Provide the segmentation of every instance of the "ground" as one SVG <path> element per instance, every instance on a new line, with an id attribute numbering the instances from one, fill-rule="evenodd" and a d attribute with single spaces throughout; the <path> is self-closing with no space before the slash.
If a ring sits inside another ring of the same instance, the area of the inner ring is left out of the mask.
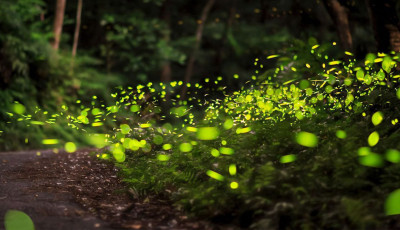
<path id="1" fill-rule="evenodd" d="M 152 196 L 140 201 L 135 199 L 130 193 L 127 187 L 118 176 L 118 169 L 114 167 L 112 163 L 99 160 L 94 157 L 91 149 L 85 149 L 71 154 L 63 152 L 55 153 L 51 150 L 41 151 L 6 152 L 0 154 L 0 229 L 4 228 L 4 216 L 7 210 L 13 209 L 25 212 L 32 218 L 36 228 L 41 230 L 52 229 L 64 230 L 77 229 L 96 229 L 100 230 L 119 229 L 220 229 L 207 222 L 191 219 L 176 209 L 167 201 Z"/>

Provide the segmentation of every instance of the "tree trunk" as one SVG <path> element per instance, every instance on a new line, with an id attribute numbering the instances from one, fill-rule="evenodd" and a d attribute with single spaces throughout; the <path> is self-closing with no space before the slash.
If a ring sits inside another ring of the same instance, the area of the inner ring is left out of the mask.
<path id="1" fill-rule="evenodd" d="M 215 0 L 208 0 L 208 1 L 203 9 L 199 23 L 196 32 L 196 40 L 194 48 L 189 58 L 184 78 L 184 84 L 181 93 L 181 98 L 184 99 L 187 91 L 187 83 L 189 83 L 192 77 L 193 72 L 194 64 L 196 60 L 197 53 L 200 47 L 202 37 L 204 28 L 204 25 L 208 16 L 208 14 L 215 2 Z"/>
<path id="2" fill-rule="evenodd" d="M 163 38 L 166 44 L 168 45 L 170 41 L 170 10 L 169 8 L 170 4 L 170 0 L 165 0 L 161 10 L 160 18 L 166 23 L 166 29 L 163 34 Z M 172 82 L 171 81 L 171 65 L 170 61 L 166 59 L 167 60 L 163 60 L 161 70 L 161 82 L 166 83 Z"/>
<path id="3" fill-rule="evenodd" d="M 78 0 L 77 10 L 76 19 L 76 24 L 75 28 L 74 37 L 72 53 L 72 57 L 75 57 L 76 55 L 78 43 L 80 30 L 81 21 L 82 5 L 82 0 Z"/>
<path id="4" fill-rule="evenodd" d="M 54 50 L 58 50 L 60 42 L 62 31 L 64 14 L 65 8 L 66 0 L 57 0 L 56 7 L 55 17 L 54 22 L 53 30 L 54 36 L 54 40 L 52 44 L 52 46 Z"/>
<path id="5" fill-rule="evenodd" d="M 371 22 L 375 37 L 376 44 L 378 52 L 383 52 L 387 53 L 393 50 L 393 51 L 400 52 L 400 22 L 398 17 L 396 13 L 395 1 L 389 0 L 366 0 Z"/>
<path id="6" fill-rule="evenodd" d="M 220 41 L 217 53 L 216 52 L 215 63 L 216 68 L 214 73 L 218 75 L 222 73 L 222 65 L 224 57 L 224 52 L 227 39 L 229 33 L 231 33 L 232 25 L 233 24 L 236 12 L 236 0 L 227 0 L 231 3 L 231 7 L 229 9 L 229 14 L 228 19 L 226 22 L 225 29 L 224 27 L 223 35 Z"/>
<path id="7" fill-rule="evenodd" d="M 344 50 L 349 51 L 353 51 L 353 46 L 352 37 L 349 24 L 347 9 L 343 6 L 340 4 L 338 0 L 325 0 L 324 2 L 327 9 L 335 24 L 336 29 L 339 39 L 341 45 Z"/>

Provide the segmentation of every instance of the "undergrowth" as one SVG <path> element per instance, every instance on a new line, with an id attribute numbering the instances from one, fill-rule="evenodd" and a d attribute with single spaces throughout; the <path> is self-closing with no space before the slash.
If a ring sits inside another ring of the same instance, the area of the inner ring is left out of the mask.
<path id="1" fill-rule="evenodd" d="M 354 60 L 351 53 L 346 52 L 344 60 L 329 57 L 326 46 L 313 45 L 309 52 L 268 56 L 262 60 L 256 59 L 254 64 L 259 68 L 252 77 L 253 81 L 248 82 L 239 90 L 232 92 L 221 84 L 223 78 L 205 79 L 205 87 L 198 83 L 190 85 L 191 90 L 185 101 L 181 99 L 178 91 L 183 82 L 140 85 L 119 90 L 111 96 L 117 99 L 115 104 L 107 106 L 95 96 L 89 107 L 85 107 L 77 114 L 64 107 L 62 113 L 38 117 L 40 110 L 32 115 L 25 115 L 22 104 L 14 104 L 13 121 L 28 126 L 44 125 L 51 115 L 56 123 L 62 118 L 71 129 L 84 133 L 85 142 L 104 150 L 98 154 L 98 158 L 115 161 L 122 170 L 124 179 L 139 196 L 144 197 L 155 193 L 173 200 L 178 207 L 198 216 L 222 223 L 232 223 L 242 227 L 258 229 L 391 229 L 400 227 L 394 215 L 400 213 L 400 169 L 400 150 L 398 117 L 400 106 L 399 75 L 397 67 L 399 57 L 395 54 L 369 54 L 363 62 Z M 76 148 L 75 142 L 66 142 L 61 138 L 46 137 L 41 140 L 43 144 L 51 146 L 64 145 L 67 152 L 74 152 Z M 275 61 L 278 67 L 270 70 L 263 70 L 263 63 Z M 112 131 L 107 132 L 105 127 L 112 127 Z"/>

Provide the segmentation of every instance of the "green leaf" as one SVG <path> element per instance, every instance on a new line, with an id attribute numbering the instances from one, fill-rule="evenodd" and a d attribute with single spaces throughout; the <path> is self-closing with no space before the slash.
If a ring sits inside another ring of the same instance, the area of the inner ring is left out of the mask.
<path id="1" fill-rule="evenodd" d="M 33 222 L 29 216 L 23 212 L 16 210 L 10 210 L 6 212 L 4 220 L 5 229 L 8 230 L 34 230 L 35 228 Z"/>

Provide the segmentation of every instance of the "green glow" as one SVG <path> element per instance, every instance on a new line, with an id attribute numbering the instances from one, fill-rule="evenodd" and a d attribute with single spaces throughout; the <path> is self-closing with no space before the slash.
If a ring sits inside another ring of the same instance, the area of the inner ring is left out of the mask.
<path id="1" fill-rule="evenodd" d="M 152 126 L 152 124 L 150 123 L 143 123 L 145 124 L 140 124 L 140 127 L 143 128 L 148 128 Z"/>
<path id="2" fill-rule="evenodd" d="M 219 157 L 220 156 L 220 152 L 216 149 L 213 148 L 211 151 L 211 155 L 214 157 Z"/>
<path id="3" fill-rule="evenodd" d="M 20 114 L 24 114 L 26 110 L 24 105 L 23 105 L 19 103 L 16 103 L 12 105 L 12 109 L 15 113 Z"/>
<path id="4" fill-rule="evenodd" d="M 372 123 L 376 126 L 378 125 L 382 122 L 383 118 L 383 113 L 379 111 L 377 112 L 375 112 L 372 117 Z"/>
<path id="5" fill-rule="evenodd" d="M 345 139 L 347 137 L 347 133 L 343 130 L 337 130 L 336 132 L 336 136 L 341 139 Z"/>
<path id="6" fill-rule="evenodd" d="M 71 153 L 75 152 L 77 148 L 75 144 L 76 143 L 71 142 L 67 142 L 64 147 L 66 152 Z"/>
<path id="7" fill-rule="evenodd" d="M 180 144 L 179 148 L 181 152 L 190 152 L 192 149 L 193 148 L 191 144 L 189 143 L 183 143 L 181 144 Z"/>
<path id="8" fill-rule="evenodd" d="M 157 145 L 161 145 L 163 142 L 163 137 L 160 135 L 155 135 L 153 138 L 153 143 L 155 143 Z"/>
<path id="9" fill-rule="evenodd" d="M 385 154 L 386 160 L 393 163 L 400 163 L 400 151 L 399 151 L 395 149 L 388 149 Z"/>
<path id="10" fill-rule="evenodd" d="M 239 128 L 236 130 L 236 134 L 240 134 L 247 133 L 251 131 L 251 128 L 250 127 L 246 127 L 244 128 Z"/>
<path id="11" fill-rule="evenodd" d="M 227 130 L 232 128 L 234 124 L 233 120 L 231 119 L 226 119 L 223 125 L 224 129 L 226 129 Z"/>
<path id="12" fill-rule="evenodd" d="M 170 144 L 164 144 L 163 147 L 164 150 L 170 150 L 172 147 L 172 145 Z"/>
<path id="13" fill-rule="evenodd" d="M 157 159 L 160 161 L 167 161 L 171 158 L 170 157 L 169 155 L 158 154 L 160 155 L 157 155 Z"/>
<path id="14" fill-rule="evenodd" d="M 118 144 L 114 144 L 110 146 L 110 151 L 112 152 L 114 159 L 118 162 L 124 162 L 125 160 L 125 152 L 123 146 L 121 144 L 117 143 Z"/>
<path id="15" fill-rule="evenodd" d="M 373 153 L 372 152 L 365 156 L 361 156 L 359 159 L 360 164 L 365 165 L 363 166 L 374 167 L 382 167 L 384 163 L 382 158 L 379 154 Z"/>
<path id="16" fill-rule="evenodd" d="M 120 125 L 121 133 L 124 134 L 128 134 L 131 130 L 130 126 L 127 124 L 122 124 Z"/>
<path id="17" fill-rule="evenodd" d="M 301 131 L 303 132 L 299 132 L 296 136 L 296 140 L 298 144 L 308 147 L 316 147 L 318 144 L 318 139 L 316 135 L 312 133 Z"/>
<path id="18" fill-rule="evenodd" d="M 231 182 L 230 185 L 231 189 L 237 189 L 239 186 L 240 185 L 236 182 Z"/>
<path id="19" fill-rule="evenodd" d="M 384 208 L 385 210 L 385 214 L 388 215 L 396 215 L 400 214 L 400 189 L 398 189 L 390 193 L 385 202 Z"/>
<path id="20" fill-rule="evenodd" d="M 215 127 L 201 127 L 203 128 L 199 128 L 197 132 L 197 138 L 201 140 L 213 140 L 218 138 L 219 134 L 219 130 Z"/>
<path id="21" fill-rule="evenodd" d="M 364 156 L 368 155 L 371 151 L 369 147 L 360 147 L 358 150 L 358 155 L 360 156 Z"/>
<path id="22" fill-rule="evenodd" d="M 198 129 L 194 127 L 186 127 L 186 130 L 190 132 L 197 132 Z"/>
<path id="23" fill-rule="evenodd" d="M 23 212 L 16 210 L 8 210 L 5 215 L 4 218 L 4 225 L 6 230 L 33 230 L 35 229 L 34 224 L 32 220 L 28 215 Z"/>
<path id="24" fill-rule="evenodd" d="M 140 106 L 138 105 L 133 105 L 130 107 L 130 111 L 136 113 L 134 112 L 138 112 L 140 110 Z"/>
<path id="25" fill-rule="evenodd" d="M 293 162 L 297 159 L 296 155 L 292 154 L 288 154 L 290 155 L 285 155 L 280 158 L 280 163 L 289 163 Z"/>
<path id="26" fill-rule="evenodd" d="M 208 176 L 216 180 L 222 181 L 224 180 L 224 176 L 223 176 L 220 174 L 214 171 L 210 170 L 209 169 L 206 173 Z"/>
<path id="27" fill-rule="evenodd" d="M 232 148 L 222 147 L 219 149 L 219 152 L 226 155 L 230 155 L 234 154 L 234 150 Z"/>
<path id="28" fill-rule="evenodd" d="M 236 165 L 235 164 L 231 164 L 230 166 L 229 164 L 229 174 L 233 176 L 234 175 L 236 175 L 237 169 L 236 170 Z"/>
<path id="29" fill-rule="evenodd" d="M 370 146 L 374 146 L 379 142 L 380 136 L 379 138 L 379 133 L 376 131 L 375 131 L 371 133 L 368 138 L 368 143 Z"/>
<path id="30" fill-rule="evenodd" d="M 89 143 L 90 144 L 98 148 L 102 148 L 106 146 L 108 144 L 107 141 L 106 134 L 95 134 L 87 136 L 87 140 Z"/>
<path id="31" fill-rule="evenodd" d="M 59 140 L 57 139 L 44 139 L 43 141 L 42 139 L 42 144 L 49 145 L 54 145 L 59 143 Z"/>

